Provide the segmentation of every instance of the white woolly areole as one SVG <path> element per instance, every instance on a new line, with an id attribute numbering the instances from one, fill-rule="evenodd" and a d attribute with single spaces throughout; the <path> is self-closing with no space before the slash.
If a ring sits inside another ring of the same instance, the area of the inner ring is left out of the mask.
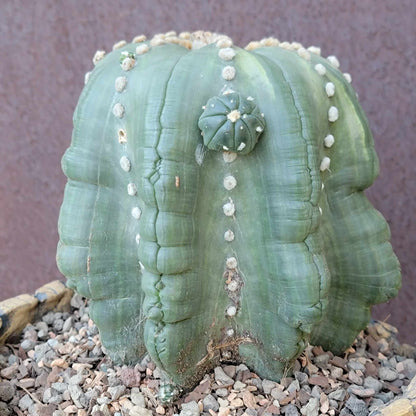
<path id="1" fill-rule="evenodd" d="M 127 143 L 127 138 L 126 131 L 122 129 L 119 129 L 118 132 L 118 140 L 120 144 Z"/>
<path id="2" fill-rule="evenodd" d="M 317 63 L 319 64 L 316 64 L 314 68 L 318 74 L 322 76 L 326 74 L 326 69 L 323 64 Z"/>
<path id="3" fill-rule="evenodd" d="M 120 159 L 120 165 L 122 169 L 126 172 L 129 172 L 131 169 L 131 163 L 129 159 L 125 156 L 122 156 Z"/>
<path id="4" fill-rule="evenodd" d="M 331 122 L 335 122 L 339 117 L 339 112 L 336 106 L 331 106 L 328 111 L 328 120 Z"/>
<path id="5" fill-rule="evenodd" d="M 226 61 L 228 61 L 232 60 L 235 56 L 236 54 L 235 50 L 229 47 L 227 48 L 223 48 L 219 50 L 218 55 L 220 58 Z"/>
<path id="6" fill-rule="evenodd" d="M 230 163 L 237 159 L 237 154 L 234 152 L 223 152 L 223 158 L 226 163 Z"/>
<path id="7" fill-rule="evenodd" d="M 122 118 L 124 115 L 125 110 L 123 105 L 119 103 L 117 103 L 113 106 L 113 110 L 112 111 L 115 117 L 116 116 L 118 118 Z"/>
<path id="8" fill-rule="evenodd" d="M 121 67 L 124 71 L 128 71 L 132 69 L 134 67 L 135 63 L 135 59 L 128 57 L 125 57 L 121 63 Z"/>
<path id="9" fill-rule="evenodd" d="M 352 78 L 350 74 L 348 73 L 344 73 L 343 75 L 345 79 L 346 79 L 348 83 L 351 83 L 352 82 Z"/>
<path id="10" fill-rule="evenodd" d="M 232 328 L 228 328 L 226 332 L 227 336 L 231 337 L 234 336 L 234 329 Z"/>
<path id="11" fill-rule="evenodd" d="M 298 49 L 297 52 L 299 56 L 308 61 L 311 59 L 310 52 L 303 47 L 302 47 Z"/>
<path id="12" fill-rule="evenodd" d="M 307 48 L 308 51 L 316 55 L 320 56 L 321 54 L 321 48 L 319 47 L 313 46 L 311 46 Z"/>
<path id="13" fill-rule="evenodd" d="M 228 48 L 232 46 L 233 44 L 232 40 L 230 38 L 224 37 L 223 37 L 216 42 L 216 46 L 221 49 L 226 48 Z"/>
<path id="14" fill-rule="evenodd" d="M 120 40 L 120 41 L 114 44 L 112 48 L 112 50 L 113 50 L 119 49 L 123 47 L 128 43 L 124 40 Z"/>
<path id="15" fill-rule="evenodd" d="M 127 84 L 127 78 L 123 76 L 119 76 L 121 77 L 117 77 L 115 81 L 115 89 L 118 93 L 119 92 L 125 91 L 124 90 Z"/>
<path id="16" fill-rule="evenodd" d="M 234 176 L 230 175 L 228 176 L 226 176 L 223 181 L 224 188 L 227 190 L 231 190 L 235 188 L 237 184 L 237 182 Z"/>
<path id="17" fill-rule="evenodd" d="M 233 280 L 227 285 L 227 289 L 232 292 L 236 292 L 234 291 L 238 290 L 238 285 L 237 281 Z"/>
<path id="18" fill-rule="evenodd" d="M 243 142 L 241 142 L 237 149 L 237 151 L 242 151 L 246 146 L 247 145 Z M 243 129 L 243 126 L 241 126 L 240 129 Z"/>
<path id="19" fill-rule="evenodd" d="M 332 147 L 333 143 L 334 145 L 335 140 L 333 135 L 329 134 L 324 139 L 324 146 L 328 148 Z"/>
<path id="20" fill-rule="evenodd" d="M 225 241 L 226 241 L 230 242 L 234 240 L 235 236 L 233 232 L 234 231 L 228 230 L 224 233 L 224 237 Z"/>
<path id="21" fill-rule="evenodd" d="M 323 213 L 322 209 L 320 206 L 318 207 L 320 215 L 324 214 Z"/>
<path id="22" fill-rule="evenodd" d="M 230 269 L 236 269 L 237 267 L 237 259 L 234 257 L 228 257 L 226 261 L 226 267 Z"/>
<path id="23" fill-rule="evenodd" d="M 228 80 L 228 81 L 234 79 L 236 74 L 236 70 L 235 67 L 231 66 L 225 66 L 222 71 L 222 75 L 223 79 Z"/>
<path id="24" fill-rule="evenodd" d="M 139 207 L 133 207 L 131 211 L 131 213 L 132 217 L 138 220 L 139 219 L 140 219 L 142 211 L 141 210 Z"/>
<path id="25" fill-rule="evenodd" d="M 231 317 L 235 316 L 237 312 L 237 310 L 235 306 L 232 305 L 227 307 L 226 314 Z"/>
<path id="26" fill-rule="evenodd" d="M 137 244 L 140 244 L 140 237 L 141 239 L 140 234 L 137 234 L 135 238 Z"/>
<path id="27" fill-rule="evenodd" d="M 136 47 L 136 54 L 140 55 L 144 54 L 149 51 L 149 46 L 146 44 L 141 44 Z"/>
<path id="28" fill-rule="evenodd" d="M 320 171 L 324 171 L 329 169 L 331 161 L 329 157 L 324 157 L 321 162 L 320 167 Z"/>
<path id="29" fill-rule="evenodd" d="M 329 56 L 328 55 L 327 59 L 330 63 L 332 65 L 336 68 L 338 68 L 340 67 L 340 63 L 337 57 L 333 55 Z"/>
<path id="30" fill-rule="evenodd" d="M 142 34 L 142 35 L 135 36 L 132 41 L 134 43 L 139 43 L 144 42 L 147 38 L 146 36 Z"/>
<path id="31" fill-rule="evenodd" d="M 236 109 L 227 114 L 227 119 L 234 123 L 239 119 L 240 119 L 241 115 L 240 111 Z"/>
<path id="32" fill-rule="evenodd" d="M 137 194 L 137 188 L 135 184 L 134 183 L 130 183 L 127 185 L 127 189 L 128 195 L 133 196 Z"/>
<path id="33" fill-rule="evenodd" d="M 223 211 L 226 216 L 230 216 L 234 215 L 235 211 L 235 206 L 232 200 L 229 200 L 231 201 L 223 205 Z"/>
<path id="34" fill-rule="evenodd" d="M 326 93 L 328 97 L 330 97 L 334 96 L 335 92 L 335 86 L 332 82 L 328 82 L 325 86 Z"/>
<path id="35" fill-rule="evenodd" d="M 91 75 L 91 71 L 87 72 L 86 72 L 84 76 L 84 85 L 86 85 L 87 84 L 89 80 Z"/>
<path id="36" fill-rule="evenodd" d="M 94 65 L 96 65 L 99 61 L 103 59 L 106 53 L 104 50 L 97 50 L 94 55 L 93 59 L 92 60 Z"/>

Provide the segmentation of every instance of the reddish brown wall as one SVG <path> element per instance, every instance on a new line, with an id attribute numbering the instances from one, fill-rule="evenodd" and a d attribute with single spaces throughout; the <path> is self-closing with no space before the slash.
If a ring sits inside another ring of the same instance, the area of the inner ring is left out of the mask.
<path id="1" fill-rule="evenodd" d="M 58 239 L 56 226 L 65 180 L 60 168 L 60 157 L 70 142 L 72 113 L 83 84 L 83 76 L 92 66 L 91 59 L 96 49 L 103 48 L 109 50 L 114 42 L 121 39 L 130 39 L 140 33 L 150 34 L 174 29 L 181 30 L 203 29 L 227 33 L 239 46 L 271 34 L 282 40 L 297 40 L 306 45 L 321 45 L 324 55 L 337 54 L 344 72 L 350 72 L 373 130 L 381 164 L 381 175 L 369 192 L 370 198 L 391 224 L 393 244 L 403 267 L 403 288 L 398 298 L 387 305 L 376 308 L 375 316 L 382 318 L 391 313 L 390 321 L 402 329 L 402 338 L 415 343 L 416 243 L 416 186 L 415 163 L 416 99 L 415 76 L 416 2 L 412 0 L 395 1 L 391 0 L 237 1 L 146 0 L 142 1 L 43 0 L 35 1 L 1 0 L 0 5 L 0 124 L 2 132 L 0 142 L 0 300 L 27 291 L 32 292 L 42 284 L 59 276 L 55 263 L 55 249 Z"/>

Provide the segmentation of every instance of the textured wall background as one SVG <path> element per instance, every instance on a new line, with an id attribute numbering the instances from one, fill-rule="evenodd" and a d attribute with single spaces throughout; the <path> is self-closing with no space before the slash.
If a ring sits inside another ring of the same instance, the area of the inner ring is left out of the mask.
<path id="1" fill-rule="evenodd" d="M 352 74 L 353 82 L 372 126 L 381 166 L 381 175 L 368 193 L 375 206 L 384 214 L 391 226 L 393 244 L 403 268 L 403 287 L 399 297 L 388 305 L 376 306 L 374 316 L 382 319 L 391 314 L 389 321 L 401 329 L 401 338 L 412 344 L 416 341 L 416 314 L 414 310 L 416 295 L 416 224 L 414 220 L 416 211 L 416 147 L 414 133 L 416 129 L 416 52 L 414 44 L 416 37 L 416 2 L 412 0 L 385 0 L 233 1 L 114 0 L 110 2 L 87 0 L 1 0 L 0 5 L 0 127 L 3 132 L 0 143 L 0 300 L 26 291 L 32 292 L 42 284 L 60 277 L 54 261 L 58 238 L 56 225 L 65 182 L 60 166 L 60 158 L 70 142 L 73 111 L 83 85 L 84 73 L 92 68 L 91 59 L 96 49 L 111 50 L 112 44 L 121 39 L 131 40 L 135 35 L 142 33 L 149 35 L 174 29 L 179 31 L 202 29 L 226 33 L 240 46 L 273 34 L 281 40 L 298 41 L 307 46 L 320 45 L 324 56 L 336 54 L 341 62 L 341 70 Z"/>

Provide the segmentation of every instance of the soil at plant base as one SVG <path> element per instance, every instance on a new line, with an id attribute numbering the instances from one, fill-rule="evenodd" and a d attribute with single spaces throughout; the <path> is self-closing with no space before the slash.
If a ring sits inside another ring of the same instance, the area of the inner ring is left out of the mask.
<path id="1" fill-rule="evenodd" d="M 280 383 L 260 378 L 243 364 L 238 365 L 224 364 L 205 376 L 197 387 L 173 403 L 164 404 L 157 398 L 161 382 L 161 373 L 147 356 L 136 366 L 116 366 L 103 353 L 97 328 L 88 316 L 88 302 L 76 294 L 71 301 L 72 313 L 48 312 L 40 321 L 26 326 L 19 344 L 7 344 L 0 348 L 0 415 L 76 416 L 138 416 L 167 415 L 196 416 L 200 415 L 215 416 L 241 415 L 258 416 L 284 415 L 289 416 L 350 415 L 361 416 L 374 414 L 395 398 L 402 395 L 411 379 L 416 373 L 416 348 L 396 341 L 397 330 L 385 322 L 372 322 L 365 331 L 361 332 L 352 347 L 342 356 L 335 356 L 319 347 L 309 346 L 295 363 L 292 376 L 282 379 Z"/>

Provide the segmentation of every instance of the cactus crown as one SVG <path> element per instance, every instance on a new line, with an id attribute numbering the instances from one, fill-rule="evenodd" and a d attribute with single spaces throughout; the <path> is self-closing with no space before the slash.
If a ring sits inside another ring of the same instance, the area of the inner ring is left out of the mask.
<path id="1" fill-rule="evenodd" d="M 91 300 L 91 314 L 99 328 L 103 344 L 115 361 L 136 362 L 147 351 L 171 381 L 181 388 L 191 388 L 206 370 L 223 360 L 243 361 L 265 378 L 280 379 L 309 341 L 336 352 L 344 350 L 369 320 L 371 304 L 383 302 L 395 295 L 400 284 L 400 267 L 389 243 L 389 229 L 384 219 L 370 204 L 362 191 L 373 183 L 378 171 L 378 162 L 367 121 L 350 84 L 351 76 L 340 72 L 337 57 L 321 58 L 319 49 L 269 38 L 250 43 L 244 50 L 235 46 L 229 37 L 206 32 L 182 33 L 171 32 L 148 39 L 138 35 L 132 43 L 118 42 L 110 54 L 98 50 L 93 59 L 96 68 L 86 76 L 86 84 L 75 112 L 72 143 L 61 162 L 68 179 L 59 221 L 58 265 L 72 287 Z M 174 387 L 166 385 L 166 397 L 171 395 Z"/>

